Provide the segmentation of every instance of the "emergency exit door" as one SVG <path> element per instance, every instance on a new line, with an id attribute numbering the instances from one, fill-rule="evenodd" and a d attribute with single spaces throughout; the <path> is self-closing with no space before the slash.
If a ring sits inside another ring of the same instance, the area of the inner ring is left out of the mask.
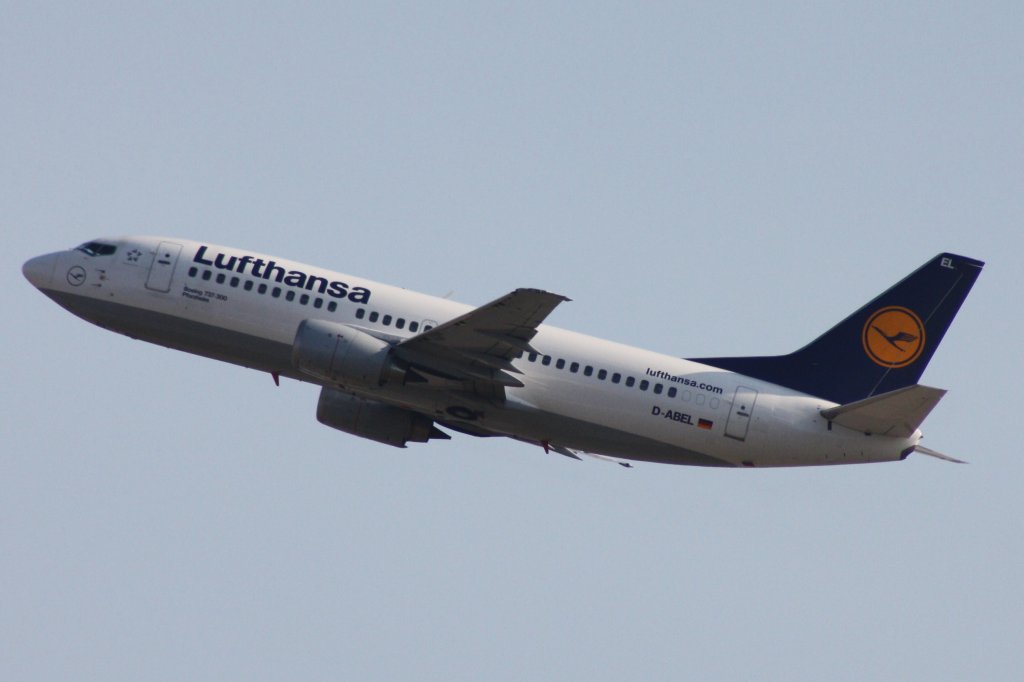
<path id="1" fill-rule="evenodd" d="M 146 283 L 147 288 L 155 291 L 168 292 L 170 288 L 172 276 L 182 248 L 180 244 L 168 242 L 161 242 L 155 254 Z"/>
<path id="2" fill-rule="evenodd" d="M 751 388 L 739 386 L 736 390 L 732 406 L 725 430 L 725 436 L 738 440 L 744 441 L 747 435 L 753 409 L 759 392 Z"/>

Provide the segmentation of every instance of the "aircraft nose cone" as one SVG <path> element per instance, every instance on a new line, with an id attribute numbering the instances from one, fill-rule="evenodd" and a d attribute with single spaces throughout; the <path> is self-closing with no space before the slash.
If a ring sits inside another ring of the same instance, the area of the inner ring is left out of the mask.
<path id="1" fill-rule="evenodd" d="M 49 286 L 53 273 L 56 262 L 55 257 L 51 254 L 34 257 L 23 264 L 22 271 L 24 276 L 34 287 L 41 288 Z"/>

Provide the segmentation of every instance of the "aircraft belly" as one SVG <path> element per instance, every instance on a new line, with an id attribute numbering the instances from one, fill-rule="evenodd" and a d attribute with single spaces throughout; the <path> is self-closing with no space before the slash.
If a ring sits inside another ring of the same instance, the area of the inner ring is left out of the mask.
<path id="1" fill-rule="evenodd" d="M 730 462 L 675 444 L 664 442 L 609 425 L 539 410 L 515 403 L 509 403 L 488 414 L 482 422 L 489 428 L 523 439 L 539 442 L 545 441 L 577 450 L 631 460 L 718 467 L 736 466 Z"/>
<path id="2" fill-rule="evenodd" d="M 273 372 L 296 379 L 309 380 L 292 368 L 290 345 L 169 314 L 100 299 L 50 290 L 43 291 L 60 305 L 77 316 L 104 328 L 138 339 L 201 356 L 264 371 Z"/>
<path id="3" fill-rule="evenodd" d="M 712 433 L 708 428 L 717 422 L 724 423 L 713 410 L 661 396 L 620 387 L 618 394 L 609 386 L 587 392 L 577 383 L 546 377 L 531 376 L 527 388 L 509 391 L 509 410 L 533 410 L 554 420 L 554 424 L 543 424 L 543 428 L 552 429 L 563 423 L 574 425 L 558 443 L 567 446 L 601 454 L 613 454 L 594 447 L 605 441 L 604 434 L 597 438 L 598 444 L 582 445 L 584 441 L 591 442 L 591 434 L 607 429 L 624 435 L 624 446 L 614 456 L 636 459 L 650 459 L 637 452 L 641 447 L 632 446 L 633 454 L 626 454 L 633 444 L 644 443 L 642 449 L 658 453 L 653 461 L 704 460 L 707 465 L 736 466 L 739 460 L 729 456 L 726 449 L 715 447 L 721 439 L 720 433 Z M 548 436 L 548 440 L 556 442 L 555 436 Z"/>

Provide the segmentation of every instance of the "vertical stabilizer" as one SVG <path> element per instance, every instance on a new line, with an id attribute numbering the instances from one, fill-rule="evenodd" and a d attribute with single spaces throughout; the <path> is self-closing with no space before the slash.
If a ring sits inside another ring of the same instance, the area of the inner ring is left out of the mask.
<path id="1" fill-rule="evenodd" d="M 774 383 L 841 404 L 849 403 L 916 384 L 982 269 L 984 262 L 943 252 L 805 347 L 788 355 L 764 357 L 706 358 L 695 361 Z"/>

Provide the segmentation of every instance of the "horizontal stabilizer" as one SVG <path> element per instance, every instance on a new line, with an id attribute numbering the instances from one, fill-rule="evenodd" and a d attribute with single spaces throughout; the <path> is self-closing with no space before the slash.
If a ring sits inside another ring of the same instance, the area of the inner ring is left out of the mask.
<path id="1" fill-rule="evenodd" d="M 914 447 L 914 452 L 926 455 L 946 461 L 955 463 L 966 464 L 967 462 L 952 457 L 923 446 L 918 445 Z"/>
<path id="2" fill-rule="evenodd" d="M 945 390 L 916 384 L 889 392 L 821 411 L 822 416 L 832 422 L 860 432 L 897 437 L 908 437 L 914 434 L 920 425 L 945 394 Z"/>

